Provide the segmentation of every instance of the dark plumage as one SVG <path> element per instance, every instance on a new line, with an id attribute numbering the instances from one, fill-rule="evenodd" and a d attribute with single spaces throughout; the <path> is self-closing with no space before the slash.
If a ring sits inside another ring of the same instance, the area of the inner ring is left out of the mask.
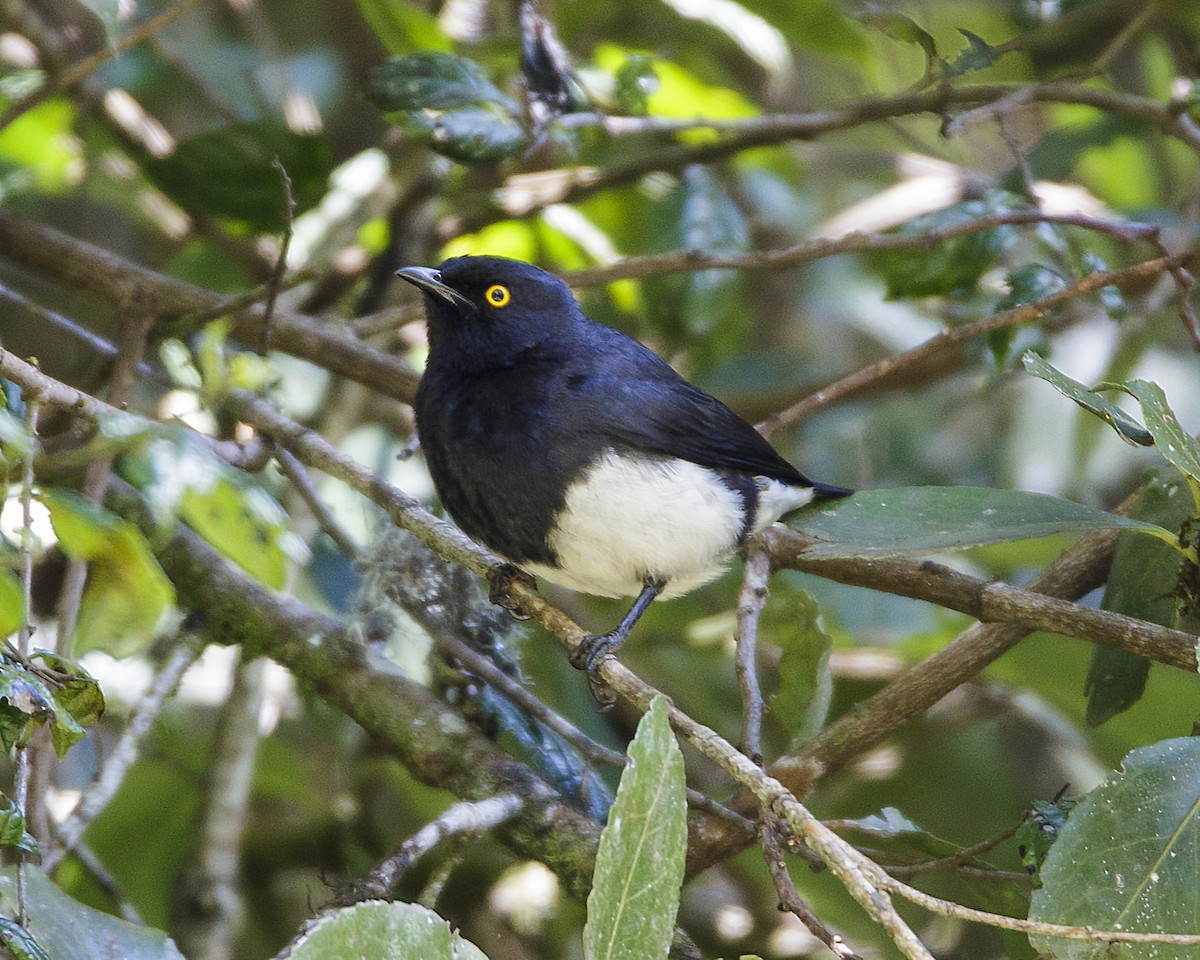
<path id="1" fill-rule="evenodd" d="M 810 481 L 779 455 L 758 432 L 712 396 L 687 382 L 648 348 L 613 329 L 587 319 L 564 282 L 531 264 L 496 257 L 459 257 L 435 269 L 408 267 L 397 273 L 425 293 L 431 351 L 415 404 L 418 431 L 429 469 L 445 508 L 467 534 L 519 568 L 581 591 L 608 596 L 638 595 L 638 602 L 614 632 L 589 641 L 579 663 L 589 668 L 623 641 L 651 599 L 681 594 L 717 575 L 748 536 L 816 496 L 838 496 L 850 491 Z"/>

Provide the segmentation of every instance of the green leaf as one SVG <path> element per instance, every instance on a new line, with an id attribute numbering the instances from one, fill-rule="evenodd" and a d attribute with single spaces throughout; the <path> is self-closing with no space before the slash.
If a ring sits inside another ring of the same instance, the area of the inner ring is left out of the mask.
<path id="1" fill-rule="evenodd" d="M 0 917 L 0 940 L 11 954 L 18 960 L 52 960 L 35 938 L 15 921 L 5 917 Z"/>
<path id="2" fill-rule="evenodd" d="M 867 260 L 880 274 L 886 283 L 888 299 L 942 295 L 972 289 L 1001 253 L 1010 228 L 998 228 L 964 235 L 947 241 L 932 249 L 903 249 L 876 251 L 867 255 Z M 902 234 L 921 234 L 971 221 L 1001 211 L 996 205 L 979 201 L 965 201 L 947 208 L 915 218 L 894 232 Z"/>
<path id="3" fill-rule="evenodd" d="M 668 722 L 666 698 L 657 696 L 642 719 L 628 751 L 629 763 L 622 774 L 616 798 L 600 841 L 583 938 L 585 960 L 662 960 L 671 944 L 682 882 L 686 847 L 686 804 L 683 759 Z"/>
<path id="4" fill-rule="evenodd" d="M 310 926 L 288 954 L 291 960 L 344 960 L 348 957 L 415 958 L 422 960 L 488 960 L 481 950 L 449 929 L 449 924 L 434 912 L 422 906 L 399 902 L 368 902 L 324 914 Z"/>
<path id="5" fill-rule="evenodd" d="M 218 458 L 188 430 L 178 430 L 152 440 L 140 452 L 122 457 L 118 465 L 122 475 L 143 492 L 160 526 L 167 527 L 180 517 L 216 549 L 267 585 L 279 590 L 286 582 L 289 562 L 301 547 L 292 535 L 282 508 L 269 494 Z"/>
<path id="6" fill-rule="evenodd" d="M 119 37 L 119 0 L 81 0 L 81 2 L 97 16 L 103 25 L 107 41 L 110 47 L 115 51 Z"/>
<path id="7" fill-rule="evenodd" d="M 83 728 L 40 677 L 20 664 L 0 656 L 0 700 L 8 705 L 0 709 L 0 742 L 7 749 L 27 736 L 33 726 L 48 722 L 51 730 L 51 739 L 60 758 L 85 734 Z"/>
<path id="8" fill-rule="evenodd" d="M 417 49 L 450 52 L 451 44 L 434 17 L 413 5 L 395 0 L 356 0 L 359 12 L 389 53 L 400 54 Z"/>
<path id="9" fill-rule="evenodd" d="M 497 161 L 511 155 L 521 149 L 526 139 L 524 130 L 516 114 L 501 103 L 488 102 L 440 112 L 428 125 L 430 147 L 440 154 L 463 163 Z"/>
<path id="10" fill-rule="evenodd" d="M 884 807 L 879 812 L 846 822 L 847 827 L 867 835 L 871 847 L 886 851 L 889 862 L 907 862 L 941 858 L 957 854 L 962 850 L 961 846 L 940 838 L 920 826 L 895 807 Z"/>
<path id="11" fill-rule="evenodd" d="M 1095 529 L 1125 529 L 1142 531 L 1170 542 L 1176 542 L 1176 535 L 1153 523 L 1112 514 L 1091 507 L 1039 493 L 975 487 L 910 487 L 859 491 L 851 496 L 810 506 L 796 514 L 792 526 L 817 540 L 805 553 L 811 557 L 880 557 L 930 553 Z"/>
<path id="12" fill-rule="evenodd" d="M 393 58 L 374 72 L 369 92 L 390 121 L 413 133 L 424 136 L 435 151 L 462 162 L 499 160 L 519 150 L 526 141 L 517 105 L 494 85 L 473 61 L 447 53 L 430 51 Z"/>
<path id="13" fill-rule="evenodd" d="M 858 15 L 859 22 L 878 30 L 891 39 L 917 46 L 924 52 L 926 59 L 926 72 L 930 72 L 938 58 L 936 43 L 931 34 L 906 15 L 889 11 L 874 11 Z"/>
<path id="14" fill-rule="evenodd" d="M 1122 531 L 1118 536 L 1102 602 L 1102 608 L 1165 626 L 1176 626 L 1179 604 L 1175 589 L 1183 559 L 1179 552 L 1161 541 Z M 1088 702 L 1086 718 L 1089 726 L 1097 726 L 1136 703 L 1143 693 L 1151 662 L 1142 656 L 1114 648 L 1095 646 L 1084 687 Z M 1168 529 L 1180 529 L 1194 507 L 1183 478 L 1173 471 L 1164 468 L 1148 481 L 1128 513 L 1132 517 L 1157 523 Z"/>
<path id="15" fill-rule="evenodd" d="M 67 555 L 88 560 L 90 564 L 88 579 L 81 602 L 73 642 L 76 654 L 96 649 L 104 650 L 117 657 L 127 656 L 145 649 L 153 639 L 159 620 L 174 600 L 174 590 L 139 530 L 131 524 L 101 510 L 82 498 L 67 491 L 52 491 L 42 494 L 61 547 Z"/>
<path id="16" fill-rule="evenodd" d="M 40 857 L 42 851 L 37 841 L 26 829 L 26 821 L 24 815 L 17 807 L 14 801 L 10 798 L 4 796 L 3 803 L 0 807 L 0 846 L 9 847 L 14 847 L 23 851 Z"/>
<path id="17" fill-rule="evenodd" d="M 184 208 L 197 213 L 221 216 L 248 223 L 253 230 L 276 231 L 283 227 L 285 206 L 281 176 L 272 163 L 278 158 L 290 177 L 297 214 L 315 205 L 325 193 L 334 164 L 330 143 L 322 136 L 296 133 L 282 124 L 262 121 L 231 125 L 182 140 L 172 155 L 147 161 L 144 168 L 156 184 Z"/>
<path id="18" fill-rule="evenodd" d="M 92 726 L 100 720 L 105 710 L 105 699 L 97 681 L 76 661 L 49 651 L 37 650 L 33 655 L 65 678 L 59 681 L 54 692 L 54 699 L 83 727 Z"/>
<path id="19" fill-rule="evenodd" d="M 770 697 L 771 709 L 788 734 L 791 748 L 811 737 L 824 723 L 832 697 L 832 678 L 829 666 L 829 655 L 833 639 L 820 627 L 818 605 L 805 593 L 797 591 L 787 596 L 776 598 L 765 610 L 760 623 L 760 632 L 764 638 L 780 647 L 783 651 L 779 667 L 779 689 Z"/>
<path id="20" fill-rule="evenodd" d="M 1047 381 L 1067 397 L 1109 424 L 1124 441 L 1137 445 L 1151 445 L 1155 442 L 1152 434 L 1116 405 L 1104 397 L 1063 374 L 1033 351 L 1028 351 L 1022 357 L 1022 363 L 1029 374 Z"/>
<path id="21" fill-rule="evenodd" d="M 642 116 L 648 112 L 648 97 L 659 87 L 659 81 L 651 58 L 641 54 L 631 54 L 621 65 L 615 76 L 614 93 L 618 107 L 625 115 Z"/>
<path id="22" fill-rule="evenodd" d="M 7 637 L 19 630 L 25 624 L 25 613 L 24 592 L 21 584 L 14 576 L 0 572 L 0 637 Z"/>
<path id="23" fill-rule="evenodd" d="M 1187 476 L 1193 485 L 1200 484 L 1200 443 L 1183 429 L 1167 401 L 1165 393 L 1159 385 L 1153 382 L 1141 380 L 1129 380 L 1118 386 L 1137 399 L 1141 405 L 1147 428 L 1154 438 L 1155 444 L 1161 454 L 1173 465 Z"/>
<path id="24" fill-rule="evenodd" d="M 411 112 L 427 110 L 447 110 L 490 102 L 500 102 L 515 108 L 515 104 L 494 85 L 474 61 L 445 52 L 427 51 L 393 58 L 373 72 L 369 89 L 372 99 L 386 112 Z"/>
<path id="25" fill-rule="evenodd" d="M 277 503 L 264 492 L 255 487 L 241 488 L 222 476 L 207 492 L 194 488 L 186 490 L 180 503 L 180 516 L 219 551 L 268 586 L 281 590 L 286 583 L 288 563 L 280 542 L 286 531 L 285 517 Z"/>
<path id="26" fill-rule="evenodd" d="M 746 251 L 750 245 L 750 231 L 744 215 L 729 194 L 723 182 L 707 168 L 696 165 L 684 170 L 676 187 L 645 209 L 646 229 L 659 248 L 698 250 L 710 253 Z M 744 329 L 744 307 L 740 294 L 744 283 L 738 272 L 729 270 L 699 270 L 649 279 L 643 284 L 649 303 L 647 311 L 664 331 L 680 342 L 686 341 L 690 352 L 715 348 L 715 336 L 739 343 Z"/>
<path id="27" fill-rule="evenodd" d="M 84 905 L 68 896 L 40 871 L 26 868 L 26 906 L 29 917 L 29 932 L 45 950 L 42 955 L 57 960 L 95 960 L 99 958 L 119 958 L 123 960 L 185 960 L 165 933 L 130 923 Z M 11 915 L 16 915 L 16 885 L 15 868 L 0 869 L 0 909 Z"/>
<path id="28" fill-rule="evenodd" d="M 1155 933 L 1200 934 L 1200 875 L 1195 868 L 1200 855 L 1200 738 L 1177 738 L 1135 750 L 1125 758 L 1123 768 L 1078 802 L 1041 868 L 1042 887 L 1033 894 L 1030 919 L 1110 930 Z M 1114 950 L 1109 945 L 1031 936 L 1035 948 L 1059 960 L 1099 960 L 1110 957 L 1187 959 L 1200 957 L 1200 947 L 1124 944 Z"/>
<path id="29" fill-rule="evenodd" d="M 983 69 L 993 65 L 998 59 L 998 52 L 980 37 L 969 30 L 958 28 L 968 42 L 968 47 L 964 50 L 951 62 L 946 66 L 946 75 L 951 76 L 957 76 L 971 71 Z"/>

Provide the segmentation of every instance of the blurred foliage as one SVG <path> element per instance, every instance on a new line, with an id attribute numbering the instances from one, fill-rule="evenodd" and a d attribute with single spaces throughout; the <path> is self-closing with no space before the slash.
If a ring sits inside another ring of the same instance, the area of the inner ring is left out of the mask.
<path id="1" fill-rule="evenodd" d="M 862 233 L 904 239 L 1038 206 L 1077 222 L 1011 224 L 928 243 L 806 260 L 785 269 L 688 269 L 579 287 L 588 314 L 642 339 L 754 422 L 934 335 L 1064 290 L 1084 275 L 1158 256 L 1147 235 L 1085 229 L 1085 218 L 1155 224 L 1167 249 L 1188 248 L 1197 238 L 1200 9 L 1192 0 L 950 0 L 872 5 L 850 0 L 544 1 L 541 10 L 570 59 L 570 96 L 536 119 L 528 104 L 517 5 L 488 0 L 202 4 L 68 86 L 55 86 L 67 68 L 127 38 L 135 23 L 115 0 L 6 4 L 0 14 L 0 207 L 141 264 L 148 272 L 220 293 L 217 308 L 156 317 L 134 390 L 114 400 L 131 410 L 85 439 L 60 412 L 44 408 L 35 438 L 19 393 L 7 381 L 0 410 L 0 463 L 9 486 L 0 545 L 0 627 L 9 635 L 33 618 L 35 647 L 52 647 L 66 555 L 92 563 L 71 645 L 24 660 L 0 657 L 0 743 L 37 746 L 44 727 L 58 752 L 41 817 L 0 806 L 0 844 L 35 853 L 45 824 L 91 783 L 186 613 L 199 622 L 224 611 L 175 611 L 176 588 L 154 557 L 180 518 L 281 600 L 352 620 L 368 662 L 419 678 L 521 761 L 536 751 L 599 812 L 618 773 L 585 762 L 452 658 L 442 657 L 408 615 L 375 609 L 358 592 L 387 519 L 338 481 L 311 474 L 346 543 L 323 532 L 296 484 L 222 404 L 232 388 L 259 389 L 342 451 L 431 506 L 435 500 L 419 456 L 397 459 L 413 428 L 397 391 L 367 388 L 281 350 L 263 359 L 225 297 L 262 296 L 287 228 L 292 236 L 276 310 L 421 366 L 425 349 L 411 293 L 387 282 L 396 267 L 470 252 L 516 256 L 566 274 L 648 254 L 740 255 Z M 1195 549 L 1200 415 L 1196 353 L 1169 277 L 1156 276 L 1074 299 L 1019 327 L 991 331 L 772 434 L 773 442 L 810 477 L 870 491 L 839 519 L 855 527 L 853 554 L 960 549 L 953 563 L 981 578 L 1024 582 L 1159 469 L 1138 515 Z M 1195 838 L 1155 845 L 1195 778 L 1168 779 L 1195 758 L 1188 740 L 1200 703 L 1197 677 L 1063 637 L 1033 635 L 922 716 L 820 780 L 807 803 L 885 864 L 914 867 L 1002 834 L 1040 803 L 1028 834 L 966 859 L 970 870 L 919 871 L 914 883 L 956 901 L 1024 916 L 1031 898 L 1025 867 L 1047 856 L 1036 898 L 1043 916 L 1068 916 L 1053 899 L 1109 870 L 1095 843 L 1119 830 L 1171 861 Z M 232 954 L 247 960 L 276 955 L 339 882 L 360 876 L 444 810 L 454 797 L 419 780 L 340 710 L 278 673 L 251 725 L 255 762 L 236 888 L 245 909 Z M 132 958 L 178 956 L 164 936 L 91 911 L 134 913 L 191 952 L 197 905 L 182 882 L 198 864 L 231 714 L 222 708 L 240 661 L 211 648 L 161 714 L 121 789 L 86 832 L 87 854 L 63 859 L 49 885 L 34 871 L 30 934 L 14 925 L 13 877 L 0 873 L 0 937 L 15 956 L 74 957 L 73 930 Z M 758 659 L 768 711 L 763 748 L 769 763 L 953 639 L 971 621 L 927 604 L 783 571 L 773 576 Z M 548 872 L 490 834 L 418 860 L 393 893 L 408 905 L 327 916 L 294 956 L 324 956 L 321 939 L 422 929 L 447 956 L 464 955 L 452 927 L 492 959 L 582 957 L 584 910 Z M 95 279 L 0 248 L 0 345 L 82 390 L 107 397 L 115 359 L 144 303 L 98 293 Z M 742 719 L 731 645 L 740 563 L 717 583 L 648 612 L 622 658 L 691 715 L 737 743 Z M 750 849 L 686 884 L 677 919 L 706 956 L 825 956 L 824 949 L 781 914 L 760 853 Z M 494 640 L 511 675 L 599 744 L 623 752 L 639 718 L 622 708 L 602 716 L 556 644 L 539 631 Z M 1105 594 L 1085 602 L 1195 630 L 1194 587 L 1174 546 L 1124 531 Z M 865 957 L 900 955 L 833 877 L 794 860 L 791 872 L 810 907 Z M 911 911 L 905 914 L 942 960 L 1033 957 L 1028 939 Z M 149 534 L 78 494 L 110 456 L 152 514 Z M 46 522 L 21 530 L 21 466 L 34 453 Z M 622 603 L 550 592 L 585 627 L 614 622 Z M 726 777 L 685 749 L 689 787 L 724 800 Z M 1193 904 L 1195 877 L 1138 877 Z M 1049 798 L 1082 796 L 1106 783 L 1062 820 Z M 23 548 L 35 561 L 29 610 L 21 582 Z M 1151 922 L 1170 927 L 1184 910 L 1164 900 Z M 138 18 L 169 9 L 163 0 L 138 5 Z M 903 517 L 887 491 L 905 487 Z"/>

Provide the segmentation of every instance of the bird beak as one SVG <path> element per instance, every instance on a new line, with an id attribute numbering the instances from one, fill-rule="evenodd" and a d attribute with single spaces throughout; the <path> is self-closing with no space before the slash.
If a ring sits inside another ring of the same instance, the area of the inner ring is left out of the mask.
<path id="1" fill-rule="evenodd" d="M 429 295 L 440 297 L 456 307 L 473 312 L 476 308 L 472 301 L 443 282 L 439 271 L 430 267 L 409 266 L 397 270 L 395 275 L 411 283 Z"/>

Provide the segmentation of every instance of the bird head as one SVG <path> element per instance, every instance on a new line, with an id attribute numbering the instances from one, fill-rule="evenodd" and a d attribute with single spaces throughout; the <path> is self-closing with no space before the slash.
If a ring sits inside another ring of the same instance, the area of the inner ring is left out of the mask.
<path id="1" fill-rule="evenodd" d="M 583 315 L 568 286 L 556 276 L 523 261 L 491 256 L 465 256 L 445 260 L 438 268 L 404 267 L 395 274 L 418 287 L 425 295 L 431 353 L 457 345 L 468 347 L 476 356 L 525 349 L 553 337 Z"/>

